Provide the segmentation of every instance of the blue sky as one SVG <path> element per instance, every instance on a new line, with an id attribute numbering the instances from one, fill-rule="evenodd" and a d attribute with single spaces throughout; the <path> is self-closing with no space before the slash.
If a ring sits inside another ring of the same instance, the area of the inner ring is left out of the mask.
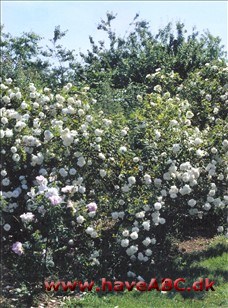
<path id="1" fill-rule="evenodd" d="M 173 22 L 180 21 L 184 22 L 189 33 L 194 25 L 200 32 L 207 29 L 214 35 L 222 37 L 222 43 L 227 47 L 227 3 L 224 1 L 2 1 L 1 6 L 1 22 L 5 27 L 5 31 L 9 32 L 13 35 L 19 35 L 23 32 L 33 31 L 45 38 L 43 45 L 52 37 L 55 26 L 60 25 L 62 30 L 69 30 L 66 37 L 63 38 L 62 44 L 69 49 L 75 49 L 76 53 L 87 50 L 89 47 L 89 34 L 97 41 L 105 38 L 103 32 L 96 29 L 96 27 L 101 18 L 105 18 L 106 11 L 117 13 L 117 19 L 113 22 L 113 26 L 119 35 L 124 35 L 136 13 L 140 13 L 140 17 L 150 22 L 152 33 L 156 33 L 159 28 L 167 25 L 168 22 Z"/>

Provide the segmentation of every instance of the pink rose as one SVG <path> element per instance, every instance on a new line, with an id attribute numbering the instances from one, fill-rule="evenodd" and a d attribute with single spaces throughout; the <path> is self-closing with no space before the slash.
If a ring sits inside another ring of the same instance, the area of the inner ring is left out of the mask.
<path id="1" fill-rule="evenodd" d="M 18 241 L 16 242 L 12 245 L 12 249 L 16 254 L 21 255 L 25 252 L 23 250 L 22 243 Z"/>
<path id="2" fill-rule="evenodd" d="M 94 202 L 89 203 L 87 206 L 86 206 L 90 213 L 91 212 L 95 212 L 97 209 L 97 204 Z"/>
<path id="3" fill-rule="evenodd" d="M 62 198 L 61 197 L 56 195 L 53 195 L 48 198 L 51 202 L 52 204 L 53 205 L 57 205 L 61 203 L 62 202 Z"/>

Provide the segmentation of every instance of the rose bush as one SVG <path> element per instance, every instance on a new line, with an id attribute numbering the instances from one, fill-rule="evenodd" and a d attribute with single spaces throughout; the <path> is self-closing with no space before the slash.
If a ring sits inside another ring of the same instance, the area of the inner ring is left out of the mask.
<path id="1" fill-rule="evenodd" d="M 186 222 L 194 229 L 194 221 L 209 216 L 218 232 L 224 232 L 225 217 L 224 212 L 228 199 L 226 192 L 228 143 L 227 136 L 227 125 L 224 112 L 228 94 L 225 84 L 227 68 L 222 62 L 216 69 L 216 74 L 205 77 L 209 70 L 208 65 L 191 77 L 196 81 L 181 85 L 177 95 L 166 89 L 166 79 L 172 89 L 172 75 L 158 70 L 158 74 L 147 76 L 145 82 L 150 88 L 150 79 L 156 78 L 158 83 L 150 92 L 137 93 L 138 106 L 127 119 L 119 114 L 106 117 L 103 111 L 94 108 L 96 101 L 91 97 L 88 86 L 80 89 L 69 83 L 57 94 L 52 94 L 49 88 L 38 89 L 34 84 L 30 83 L 25 91 L 20 90 L 10 78 L 2 81 L 0 86 L 2 94 L 1 121 L 1 181 L 2 221 L 5 264 L 21 283 L 22 279 L 29 287 L 48 276 L 82 278 L 123 275 L 127 274 L 131 277 L 138 275 L 142 276 L 161 260 L 168 233 L 174 233 L 177 228 L 187 227 Z M 206 114 L 204 124 L 200 122 L 205 110 Z M 194 94 L 194 90 L 201 95 L 201 100 Z M 174 81 L 179 78 L 176 74 Z"/>

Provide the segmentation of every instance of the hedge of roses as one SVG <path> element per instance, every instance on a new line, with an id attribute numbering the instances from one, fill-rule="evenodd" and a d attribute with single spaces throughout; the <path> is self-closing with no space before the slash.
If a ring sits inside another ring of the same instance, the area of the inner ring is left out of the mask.
<path id="1" fill-rule="evenodd" d="M 1 123 L 0 133 L 2 149 L 1 153 L 2 215 L 3 240 L 4 250 L 3 255 L 7 268 L 15 274 L 15 278 L 28 284 L 35 283 L 49 276 L 85 279 L 106 276 L 142 276 L 161 260 L 167 234 L 188 223 L 190 228 L 194 228 L 194 221 L 202 219 L 209 215 L 211 222 L 219 232 L 224 232 L 225 210 L 228 199 L 226 193 L 228 140 L 226 135 L 227 127 L 225 112 L 228 95 L 225 83 L 226 66 L 222 64 L 212 68 L 213 64 L 209 64 L 200 72 L 194 74 L 192 84 L 181 84 L 177 96 L 166 90 L 167 84 L 171 90 L 177 75 L 167 74 L 158 69 L 157 73 L 146 76 L 145 81 L 150 88 L 150 81 L 156 77 L 158 84 L 148 93 L 137 93 L 138 108 L 133 111 L 128 120 L 119 114 L 107 117 L 95 107 L 97 102 L 90 95 L 89 87 L 78 89 L 69 83 L 58 93 L 51 93 L 49 88 L 38 89 L 33 83 L 28 84 L 27 91 L 21 91 L 10 78 L 2 81 L 0 86 L 2 94 Z M 206 70 L 217 71 L 214 75 L 209 71 L 210 78 L 205 79 Z M 193 90 L 201 95 L 199 100 L 193 95 Z M 206 117 L 202 124 L 201 118 L 205 111 Z M 219 81 L 220 87 L 216 87 Z"/>

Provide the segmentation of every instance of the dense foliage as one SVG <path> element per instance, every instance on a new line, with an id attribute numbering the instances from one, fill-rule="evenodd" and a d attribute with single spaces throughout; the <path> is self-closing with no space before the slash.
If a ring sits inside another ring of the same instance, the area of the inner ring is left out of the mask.
<path id="1" fill-rule="evenodd" d="M 105 49 L 103 43 L 96 47 L 91 37 L 92 51 L 82 56 L 86 64 L 77 63 L 71 51 L 67 51 L 55 43 L 65 34 L 57 27 L 52 41 L 53 47 L 45 51 L 38 46 L 40 38 L 34 34 L 24 34 L 20 39 L 4 34 L 2 44 L 3 78 L 1 82 L 1 169 L 4 259 L 7 267 L 15 273 L 15 278 L 31 287 L 49 276 L 85 279 L 97 277 L 119 277 L 140 275 L 144 277 L 159 265 L 165 266 L 163 256 L 170 253 L 169 238 L 191 230 L 195 225 L 211 223 L 211 233 L 224 232 L 225 210 L 228 200 L 226 189 L 228 144 L 226 111 L 228 98 L 227 85 L 227 66 L 222 56 L 218 38 L 213 38 L 209 33 L 198 40 L 195 32 L 185 39 L 183 24 L 176 24 L 177 36 L 173 35 L 170 24 L 153 37 L 146 22 L 134 22 L 134 29 L 126 39 L 117 38 L 111 27 L 112 14 L 108 14 L 106 22 L 102 21 L 99 27 L 108 33 L 110 40 L 110 49 Z M 53 67 L 50 61 L 53 54 L 60 60 L 60 67 Z"/>

